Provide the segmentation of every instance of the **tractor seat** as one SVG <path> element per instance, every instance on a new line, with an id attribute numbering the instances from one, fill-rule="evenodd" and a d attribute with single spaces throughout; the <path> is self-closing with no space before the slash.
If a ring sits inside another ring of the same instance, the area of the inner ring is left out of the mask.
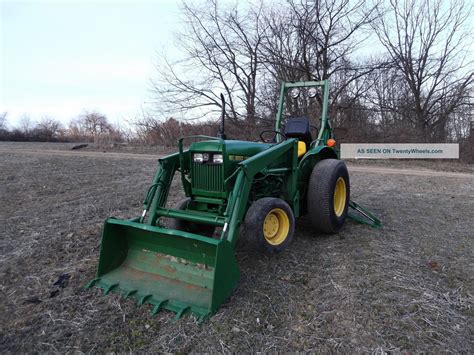
<path id="1" fill-rule="evenodd" d="M 306 145 L 306 150 L 309 150 L 311 142 L 313 141 L 311 133 L 309 120 L 308 117 L 299 117 L 297 118 L 289 118 L 284 128 L 284 133 L 286 137 L 291 138 L 296 138 L 300 141 L 303 141 Z"/>

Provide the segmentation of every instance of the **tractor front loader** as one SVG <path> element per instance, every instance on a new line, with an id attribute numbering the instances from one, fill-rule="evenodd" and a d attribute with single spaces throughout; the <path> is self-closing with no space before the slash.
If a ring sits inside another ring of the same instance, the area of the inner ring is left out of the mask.
<path id="1" fill-rule="evenodd" d="M 97 276 L 87 287 L 97 286 L 103 289 L 105 294 L 112 292 L 135 298 L 139 305 L 147 303 L 153 305 L 152 315 L 163 309 L 175 312 L 178 319 L 185 313 L 191 313 L 202 320 L 212 314 L 231 295 L 239 280 L 239 270 L 234 254 L 235 245 L 240 232 L 255 239 L 260 249 L 267 252 L 279 252 L 288 247 L 294 234 L 295 219 L 308 213 L 316 231 L 323 233 L 336 233 L 343 225 L 351 205 L 375 226 L 381 223 L 369 213 L 351 201 L 349 176 L 344 162 L 339 160 L 327 116 L 329 88 L 329 81 L 282 83 L 273 140 L 269 142 L 252 142 L 226 139 L 222 126 L 219 138 L 203 136 L 180 138 L 179 152 L 160 159 L 155 177 L 147 192 L 141 216 L 131 220 L 107 219 L 104 226 Z M 313 88 L 321 88 L 322 108 L 318 135 L 313 139 L 308 117 L 288 118 L 284 128 L 281 123 L 288 90 L 307 90 L 310 96 Z M 179 173 L 186 197 L 172 209 L 166 205 L 169 190 L 175 173 Z M 196 140 L 185 149 L 184 140 L 189 138 Z M 165 226 L 164 219 L 171 221 Z"/>

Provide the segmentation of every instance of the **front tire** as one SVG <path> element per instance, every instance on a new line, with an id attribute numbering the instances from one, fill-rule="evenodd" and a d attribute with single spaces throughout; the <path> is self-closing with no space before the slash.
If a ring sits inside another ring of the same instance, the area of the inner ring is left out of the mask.
<path id="1" fill-rule="evenodd" d="M 261 198 L 253 203 L 247 212 L 244 222 L 244 229 L 251 239 L 256 240 L 259 250 L 271 253 L 281 252 L 288 247 L 292 240 L 295 226 L 295 219 L 292 211 L 289 205 L 283 200 L 276 198 Z"/>
<path id="2" fill-rule="evenodd" d="M 350 198 L 350 185 L 349 176 L 346 165 L 343 161 L 334 159 L 326 159 L 317 163 L 314 167 L 310 177 L 307 202 L 308 212 L 312 225 L 317 231 L 328 234 L 333 234 L 339 231 L 342 227 L 345 221 L 348 210 Z"/>

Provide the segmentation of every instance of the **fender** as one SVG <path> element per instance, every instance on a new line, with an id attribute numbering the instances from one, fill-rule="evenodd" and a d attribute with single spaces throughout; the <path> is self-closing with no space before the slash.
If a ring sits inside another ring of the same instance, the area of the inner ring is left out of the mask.
<path id="1" fill-rule="evenodd" d="M 305 154 L 301 160 L 298 165 L 298 182 L 302 179 L 306 181 L 306 177 L 310 178 L 309 177 L 307 169 L 311 175 L 311 172 L 316 163 L 324 159 L 339 159 L 338 155 L 334 149 L 324 145 L 325 146 L 317 146 L 312 148 Z"/>

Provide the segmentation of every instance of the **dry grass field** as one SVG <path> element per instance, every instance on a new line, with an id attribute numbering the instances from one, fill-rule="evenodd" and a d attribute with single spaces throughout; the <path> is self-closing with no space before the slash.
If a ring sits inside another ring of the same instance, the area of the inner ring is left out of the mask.
<path id="1" fill-rule="evenodd" d="M 434 162 L 413 163 L 349 164 L 353 199 L 374 211 L 384 222 L 384 228 L 375 229 L 349 221 L 337 236 L 316 235 L 305 218 L 299 219 L 293 244 L 284 253 L 269 256 L 257 252 L 253 241 L 241 238 L 235 252 L 243 275 L 236 291 L 211 319 L 199 324 L 190 315 L 174 323 L 172 313 L 162 312 L 150 317 L 148 306 L 138 307 L 116 295 L 103 296 L 98 289 L 85 290 L 83 286 L 94 276 L 99 254 L 101 226 L 106 217 L 130 218 L 140 214 L 142 200 L 156 168 L 154 152 L 140 155 L 95 151 L 70 151 L 70 145 L 24 144 L 1 143 L 0 151 L 0 352 L 82 352 L 129 351 L 177 352 L 244 351 L 385 352 L 474 353 L 474 175 L 472 167 Z M 182 193 L 177 181 L 171 193 L 171 204 L 180 199 Z"/>

